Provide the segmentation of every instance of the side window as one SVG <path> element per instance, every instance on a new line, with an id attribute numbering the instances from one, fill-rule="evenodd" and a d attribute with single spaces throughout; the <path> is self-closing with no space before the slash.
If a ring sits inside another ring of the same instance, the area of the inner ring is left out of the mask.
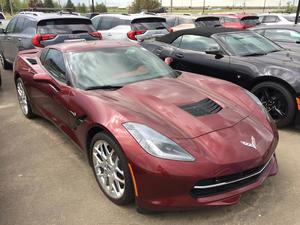
<path id="1" fill-rule="evenodd" d="M 23 30 L 24 18 L 23 17 L 19 17 L 17 21 L 15 26 L 13 34 L 14 33 L 21 33 Z"/>
<path id="2" fill-rule="evenodd" d="M 62 52 L 59 51 L 54 49 L 49 49 L 44 57 L 43 62 L 44 67 L 45 67 L 50 74 L 56 79 L 62 82 L 66 83 L 66 71 L 63 56 Z"/>
<path id="3" fill-rule="evenodd" d="M 279 18 L 276 16 L 264 16 L 263 21 L 261 22 L 266 23 L 275 23 L 279 21 Z"/>
<path id="4" fill-rule="evenodd" d="M 114 17 L 109 16 L 105 16 L 101 18 L 103 19 L 102 20 L 100 24 L 99 25 L 99 29 L 97 30 L 108 30 L 112 28 L 113 27 L 113 23 Z"/>
<path id="5" fill-rule="evenodd" d="M 297 32 L 292 30 L 284 29 L 269 29 L 265 31 L 265 35 L 266 37 L 272 39 L 270 40 L 278 41 L 295 42 L 300 41 L 300 34 Z"/>
<path id="6" fill-rule="evenodd" d="M 12 19 L 9 23 L 6 28 L 6 33 L 13 33 L 17 20 L 17 17 L 16 17 Z"/>
<path id="7" fill-rule="evenodd" d="M 172 42 L 172 45 L 178 47 L 180 46 L 182 38 L 182 36 L 179 37 Z"/>
<path id="8" fill-rule="evenodd" d="M 36 33 L 37 23 L 36 21 L 26 18 L 25 20 L 24 18 L 23 28 L 22 33 L 29 34 L 34 34 Z"/>
<path id="9" fill-rule="evenodd" d="M 191 35 L 184 35 L 182 38 L 181 45 L 180 43 L 180 48 L 185 49 L 196 51 L 204 52 L 208 50 L 216 50 L 220 49 L 220 47 L 218 43 L 214 40 L 211 38 L 201 36 Z"/>

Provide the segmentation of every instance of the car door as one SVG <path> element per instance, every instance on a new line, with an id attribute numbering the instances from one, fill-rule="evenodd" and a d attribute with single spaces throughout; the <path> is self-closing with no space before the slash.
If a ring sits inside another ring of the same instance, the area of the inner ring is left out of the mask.
<path id="1" fill-rule="evenodd" d="M 48 74 L 52 79 L 52 83 L 33 81 L 31 92 L 31 97 L 42 114 L 55 124 L 66 133 L 70 135 L 72 127 L 71 120 L 75 116 L 73 112 L 69 110 L 68 106 L 69 98 L 71 87 L 67 85 L 67 81 L 66 70 L 63 56 L 62 52 L 55 49 L 45 49 L 42 55 L 41 60 L 45 74 Z"/>
<path id="2" fill-rule="evenodd" d="M 15 41 L 13 37 L 14 31 L 18 18 L 19 17 L 14 17 L 9 23 L 6 28 L 4 37 L 3 38 L 1 45 L 2 45 L 3 57 L 4 55 L 5 59 L 11 63 L 13 62 L 14 58 L 14 56 L 12 52 L 12 49 L 14 49 L 14 41 Z"/>
<path id="3" fill-rule="evenodd" d="M 179 46 L 173 54 L 173 61 L 172 65 L 175 69 L 180 70 L 187 71 L 199 74 L 207 75 L 223 79 L 226 79 L 231 73 L 229 56 L 223 53 L 221 54 L 211 54 L 213 52 L 223 52 L 220 46 L 214 39 L 206 37 L 195 35 L 182 35 L 172 43 Z M 207 54 L 209 50 L 210 54 Z"/>

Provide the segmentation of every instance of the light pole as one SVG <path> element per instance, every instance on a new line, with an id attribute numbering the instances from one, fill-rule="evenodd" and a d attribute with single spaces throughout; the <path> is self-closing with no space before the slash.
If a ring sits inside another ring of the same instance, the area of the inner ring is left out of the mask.
<path id="1" fill-rule="evenodd" d="M 299 0 L 297 8 L 296 16 L 295 20 L 295 24 L 299 23 L 298 22 L 299 13 L 300 9 L 300 0 Z"/>
<path id="2" fill-rule="evenodd" d="M 264 0 L 264 3 L 263 12 L 265 12 L 266 4 L 266 0 Z"/>
<path id="3" fill-rule="evenodd" d="M 205 0 L 203 0 L 203 7 L 202 14 L 204 14 L 205 10 Z"/>
<path id="4" fill-rule="evenodd" d="M 171 10 L 171 14 L 173 11 L 173 0 L 171 0 L 170 6 Z"/>
<path id="5" fill-rule="evenodd" d="M 9 0 L 10 8 L 10 13 L 13 17 L 13 11 L 12 0 Z"/>

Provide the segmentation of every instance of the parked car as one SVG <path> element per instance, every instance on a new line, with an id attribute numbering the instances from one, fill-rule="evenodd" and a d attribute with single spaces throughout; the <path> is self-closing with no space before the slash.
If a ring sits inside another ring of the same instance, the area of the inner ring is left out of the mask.
<path id="1" fill-rule="evenodd" d="M 102 14 L 104 15 L 99 15 L 92 18 L 92 22 L 94 26 L 102 35 L 104 40 L 122 40 L 137 41 L 141 41 L 152 38 L 162 36 L 169 33 L 170 31 L 166 23 L 166 19 L 158 16 L 145 14 Z"/>
<path id="2" fill-rule="evenodd" d="M 129 203 L 135 199 L 139 209 L 158 210 L 182 209 L 207 205 L 228 205 L 238 203 L 241 193 L 260 186 L 268 176 L 275 175 L 278 169 L 274 151 L 278 142 L 278 134 L 274 123 L 258 99 L 251 93 L 231 83 L 216 79 L 173 70 L 153 54 L 137 45 L 127 42 L 81 42 L 65 43 L 44 48 L 20 52 L 15 63 L 15 80 L 18 98 L 23 114 L 30 119 L 36 114 L 48 119 L 69 136 L 87 156 L 102 191 L 112 202 L 121 205 Z"/>
<path id="3" fill-rule="evenodd" d="M 267 14 L 260 14 L 259 17 L 260 22 L 264 25 L 289 25 L 294 24 L 295 20 L 295 15 L 287 14 L 269 13 Z"/>
<path id="4" fill-rule="evenodd" d="M 249 28 L 254 27 L 260 24 L 259 17 L 255 15 L 250 14 L 246 14 L 242 13 L 243 14 L 213 14 L 214 17 L 219 17 L 220 23 L 221 23 L 223 27 L 229 28 L 240 29 L 245 29 Z"/>
<path id="5" fill-rule="evenodd" d="M 165 15 L 162 17 L 166 18 L 166 22 L 168 26 L 169 27 L 173 30 L 171 31 L 176 31 L 180 30 L 185 29 L 195 28 L 195 24 L 194 23 L 195 19 L 193 16 L 189 15 Z"/>
<path id="6" fill-rule="evenodd" d="M 93 28 L 91 21 L 85 17 L 83 17 L 71 14 L 61 13 L 28 12 L 22 12 L 13 17 L 5 29 L 0 29 L 0 57 L 2 65 L 4 69 L 9 69 L 19 51 L 29 49 L 42 47 L 53 44 L 63 42 L 68 39 L 74 39 L 97 40 L 101 39 L 101 35 Z"/>
<path id="7" fill-rule="evenodd" d="M 300 25 L 290 24 L 292 25 L 281 25 L 263 26 L 259 26 L 252 29 L 254 31 L 266 37 L 275 42 L 284 48 L 288 49 L 292 51 L 295 51 L 300 53 Z"/>
<path id="8" fill-rule="evenodd" d="M 0 12 L 0 28 L 6 28 L 7 24 L 8 24 L 9 20 L 7 20 L 3 12 Z"/>
<path id="9" fill-rule="evenodd" d="M 200 74 L 204 74 L 233 82 L 253 92 L 260 99 L 276 122 L 279 127 L 283 127 L 288 125 L 295 121 L 296 125 L 300 123 L 300 54 L 294 52 L 290 52 L 282 48 L 273 42 L 254 32 L 250 31 L 238 31 L 233 29 L 219 28 L 195 28 L 176 32 L 169 34 L 154 41 L 143 42 L 142 46 L 164 59 L 167 57 L 172 57 L 174 61 L 172 65 L 174 69 L 182 70 Z"/>

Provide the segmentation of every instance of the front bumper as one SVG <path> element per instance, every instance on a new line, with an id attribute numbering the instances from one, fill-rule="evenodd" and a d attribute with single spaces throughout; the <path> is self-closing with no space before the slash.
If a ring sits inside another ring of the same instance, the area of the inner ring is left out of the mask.
<path id="1" fill-rule="evenodd" d="M 267 166 L 254 182 L 226 192 L 205 197 L 195 197 L 191 192 L 192 188 L 197 180 L 193 177 L 167 177 L 162 174 L 140 174 L 148 180 L 144 181 L 138 174 L 138 190 L 140 191 L 144 189 L 136 199 L 138 207 L 144 209 L 161 211 L 166 210 L 175 210 L 190 209 L 202 206 L 219 206 L 232 205 L 238 203 L 242 193 L 243 193 L 261 186 L 267 177 L 277 174 L 278 170 L 277 160 L 275 154 L 273 154 Z M 146 184 L 150 186 L 148 187 L 142 186 Z M 151 191 L 149 193 L 145 192 L 145 190 Z"/>

